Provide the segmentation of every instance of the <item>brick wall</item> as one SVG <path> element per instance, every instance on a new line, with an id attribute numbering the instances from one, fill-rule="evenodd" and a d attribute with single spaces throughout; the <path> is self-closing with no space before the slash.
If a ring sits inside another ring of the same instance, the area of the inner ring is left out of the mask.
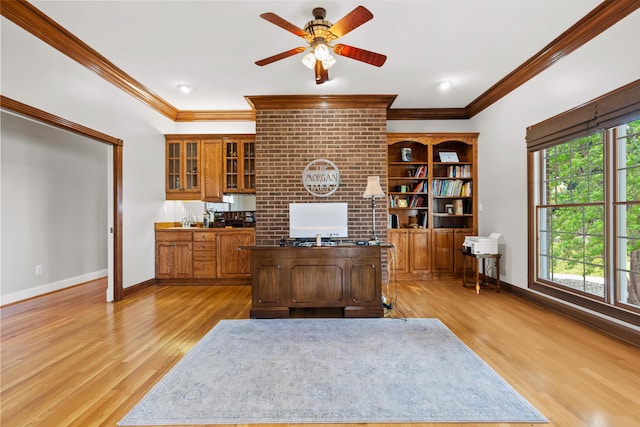
<path id="1" fill-rule="evenodd" d="M 349 237 L 353 239 L 370 239 L 372 231 L 371 201 L 362 197 L 367 181 L 367 176 L 380 175 L 381 186 L 386 192 L 386 108 L 310 108 L 306 109 L 256 109 L 256 240 L 258 245 L 275 245 L 283 238 L 288 238 L 288 203 L 293 202 L 347 202 L 349 215 Z M 308 193 L 302 183 L 302 172 L 309 162 L 318 159 L 332 160 L 341 173 L 341 184 L 335 193 L 327 197 L 317 197 Z M 385 200 L 378 200 L 376 212 L 376 233 L 381 240 L 386 240 L 387 217 Z"/>

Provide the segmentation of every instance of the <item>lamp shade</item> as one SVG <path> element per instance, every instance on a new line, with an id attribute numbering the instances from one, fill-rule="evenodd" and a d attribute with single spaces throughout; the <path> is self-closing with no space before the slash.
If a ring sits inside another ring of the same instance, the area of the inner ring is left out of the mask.
<path id="1" fill-rule="evenodd" d="M 363 195 L 364 199 L 365 198 L 381 197 L 385 195 L 380 185 L 380 181 L 379 176 L 369 176 L 367 179 L 367 186 Z"/>

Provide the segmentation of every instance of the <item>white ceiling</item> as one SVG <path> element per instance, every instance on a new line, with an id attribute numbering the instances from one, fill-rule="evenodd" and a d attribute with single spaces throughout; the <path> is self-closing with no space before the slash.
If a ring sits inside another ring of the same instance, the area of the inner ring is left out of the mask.
<path id="1" fill-rule="evenodd" d="M 244 95 L 305 94 L 398 94 L 391 108 L 451 108 L 464 107 L 545 46 L 598 5 L 600 0 L 420 0 L 329 1 L 325 0 L 255 1 L 130 1 L 30 1 L 33 5 L 97 51 L 122 70 L 179 110 L 248 110 Z M 272 12 L 300 27 L 312 19 L 311 10 L 315 7 L 325 7 L 328 21 L 336 22 L 359 4 L 373 12 L 373 19 L 339 39 L 339 42 L 387 55 L 387 62 L 379 68 L 344 57 L 337 57 L 337 62 L 329 71 L 330 81 L 321 85 L 315 85 L 314 73 L 300 62 L 303 53 L 260 68 L 254 61 L 306 44 L 304 40 L 258 17 L 265 12 Z M 455 85 L 447 92 L 438 91 L 437 82 L 447 79 Z M 186 82 L 195 88 L 191 94 L 181 94 L 175 86 Z"/>

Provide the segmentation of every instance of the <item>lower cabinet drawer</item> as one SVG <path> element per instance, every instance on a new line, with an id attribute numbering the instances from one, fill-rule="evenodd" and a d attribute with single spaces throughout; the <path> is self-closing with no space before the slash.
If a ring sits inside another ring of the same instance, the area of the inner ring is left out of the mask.
<path id="1" fill-rule="evenodd" d="M 216 249 L 216 243 L 213 241 L 194 241 L 193 244 L 193 250 L 196 251 L 211 251 L 215 253 Z"/>
<path id="2" fill-rule="evenodd" d="M 215 262 L 207 261 L 194 261 L 193 268 L 193 278 L 216 278 L 216 267 Z"/>
<path id="3" fill-rule="evenodd" d="M 195 250 L 194 248 L 193 255 L 193 260 L 196 261 L 209 261 L 213 264 L 217 263 L 216 262 L 216 252 L 211 250 L 202 251 L 200 250 Z"/>

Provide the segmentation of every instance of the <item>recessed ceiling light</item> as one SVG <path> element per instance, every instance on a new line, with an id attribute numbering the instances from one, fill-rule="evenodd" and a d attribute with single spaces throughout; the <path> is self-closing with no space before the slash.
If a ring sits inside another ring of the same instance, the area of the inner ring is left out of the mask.
<path id="1" fill-rule="evenodd" d="M 446 80 L 438 83 L 438 86 L 440 90 L 447 90 L 451 88 L 452 84 L 452 82 L 448 80 Z"/>
<path id="2" fill-rule="evenodd" d="M 186 93 L 190 93 L 193 89 L 193 87 L 187 84 L 178 84 L 177 87 L 181 92 Z"/>

